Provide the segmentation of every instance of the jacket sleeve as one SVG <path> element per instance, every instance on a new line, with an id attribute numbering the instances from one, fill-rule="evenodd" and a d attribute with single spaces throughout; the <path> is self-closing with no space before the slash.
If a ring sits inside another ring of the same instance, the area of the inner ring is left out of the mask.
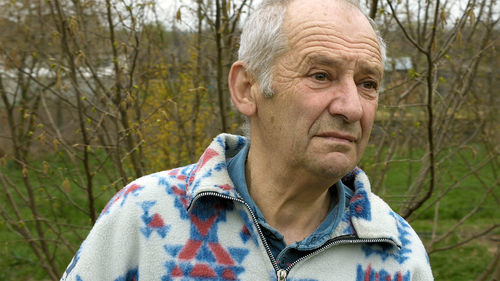
<path id="1" fill-rule="evenodd" d="M 434 280 L 430 264 L 429 258 L 427 254 L 424 246 L 419 238 L 416 233 L 414 233 L 416 242 L 417 246 L 415 252 L 415 267 L 412 280 L 419 281 L 430 281 Z"/>
<path id="2" fill-rule="evenodd" d="M 139 235 L 139 229 L 140 211 L 133 191 L 134 185 L 129 185 L 114 196 L 102 212 L 94 226 L 67 268 L 64 273 L 61 280 L 68 281 L 111 280 L 133 280 L 133 275 L 137 275 Z"/>

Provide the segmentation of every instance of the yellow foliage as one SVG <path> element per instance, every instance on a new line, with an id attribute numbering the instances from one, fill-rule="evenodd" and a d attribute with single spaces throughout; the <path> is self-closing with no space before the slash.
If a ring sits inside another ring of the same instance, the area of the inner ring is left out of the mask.
<path id="1" fill-rule="evenodd" d="M 47 175 L 48 172 L 50 167 L 47 161 L 43 161 L 43 171 L 44 175 Z"/>
<path id="2" fill-rule="evenodd" d="M 46 144 L 46 137 L 44 133 L 41 133 L 39 136 L 40 144 L 43 146 L 47 145 Z"/>
<path id="3" fill-rule="evenodd" d="M 157 77 L 147 88 L 142 90 L 148 92 L 148 98 L 146 102 L 146 112 L 154 112 L 147 125 L 143 124 L 143 133 L 147 140 L 144 153 L 153 170 L 162 170 L 196 162 L 203 151 L 213 138 L 213 126 L 218 120 L 206 85 L 196 77 L 194 64 L 196 60 L 196 54 L 192 51 L 191 58 L 191 65 L 187 65 L 183 71 L 178 71 L 174 76 L 167 72 L 169 67 L 164 61 L 155 73 Z"/>
<path id="4" fill-rule="evenodd" d="M 53 142 L 54 150 L 57 151 L 58 151 L 59 142 L 58 139 L 54 139 Z"/>
<path id="5" fill-rule="evenodd" d="M 62 189 L 63 187 L 64 192 L 69 193 L 70 189 L 70 183 L 68 179 L 66 178 L 65 178 L 62 184 Z"/>
<path id="6" fill-rule="evenodd" d="M 0 158 L 0 165 L 4 167 L 8 166 L 7 165 L 7 157 L 5 156 L 1 157 Z"/>

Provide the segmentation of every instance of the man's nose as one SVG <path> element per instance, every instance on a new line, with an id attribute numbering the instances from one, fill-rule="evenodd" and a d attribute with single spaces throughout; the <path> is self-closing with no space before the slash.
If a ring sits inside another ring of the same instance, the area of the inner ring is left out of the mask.
<path id="1" fill-rule="evenodd" d="M 344 119 L 346 122 L 351 123 L 358 122 L 361 118 L 363 113 L 363 109 L 360 95 L 359 95 L 357 86 L 354 80 L 352 79 L 345 79 L 341 81 L 332 89 L 333 93 L 333 97 L 330 104 L 329 109 L 329 113 L 333 116 L 338 116 Z"/>

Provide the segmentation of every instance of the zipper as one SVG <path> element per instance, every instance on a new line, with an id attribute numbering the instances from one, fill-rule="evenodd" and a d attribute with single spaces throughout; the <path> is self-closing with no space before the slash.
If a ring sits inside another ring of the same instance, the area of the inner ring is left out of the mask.
<path id="1" fill-rule="evenodd" d="M 277 271 L 277 275 L 278 281 L 286 281 L 287 273 L 289 273 L 285 270 L 281 269 Z"/>
<path id="2" fill-rule="evenodd" d="M 250 205 L 243 200 L 239 198 L 234 197 L 222 194 L 212 191 L 204 191 L 206 192 L 201 192 L 195 196 L 191 202 L 195 201 L 200 197 L 207 195 L 213 196 L 221 198 L 238 202 L 244 205 L 248 210 L 251 216 L 253 222 L 256 227 L 260 239 L 263 244 L 267 254 L 271 261 L 273 267 L 277 275 L 279 281 L 286 281 L 286 276 L 288 272 L 279 268 L 275 259 L 268 244 L 262 231 L 255 215 L 251 209 Z M 187 209 L 189 211 L 192 205 L 192 202 Z"/>
<path id="3" fill-rule="evenodd" d="M 207 195 L 213 196 L 238 202 L 244 205 L 248 210 L 259 235 L 260 239 L 263 244 L 267 254 L 271 261 L 272 265 L 275 270 L 278 281 L 286 281 L 287 276 L 291 269 L 298 263 L 312 256 L 320 253 L 331 247 L 340 245 L 368 243 L 389 243 L 400 249 L 401 247 L 396 244 L 392 239 L 386 238 L 358 238 L 354 235 L 348 235 L 339 237 L 332 239 L 316 250 L 300 258 L 295 261 L 285 269 L 280 269 L 277 264 L 277 263 L 265 238 L 256 217 L 248 204 L 242 199 L 222 194 L 212 191 L 206 191 L 198 194 L 194 197 L 187 209 L 188 211 L 191 209 L 192 203 L 196 201 L 200 197 Z"/>
<path id="4" fill-rule="evenodd" d="M 358 238 L 353 235 L 347 235 L 345 236 L 338 237 L 331 240 L 319 248 L 312 252 L 298 259 L 288 266 L 285 270 L 286 274 L 284 280 L 286 280 L 286 276 L 295 265 L 300 262 L 312 256 L 320 253 L 331 247 L 341 245 L 351 244 L 374 243 L 389 243 L 400 249 L 401 247 L 396 244 L 392 239 L 386 238 L 375 238 L 371 239 L 367 238 Z"/>

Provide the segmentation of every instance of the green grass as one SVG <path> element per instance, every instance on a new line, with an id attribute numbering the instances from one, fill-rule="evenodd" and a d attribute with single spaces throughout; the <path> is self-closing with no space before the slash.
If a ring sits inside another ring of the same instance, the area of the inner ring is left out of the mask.
<path id="1" fill-rule="evenodd" d="M 436 232 L 438 236 L 444 233 L 472 210 L 482 199 L 486 195 L 487 189 L 481 182 L 482 181 L 494 187 L 493 194 L 488 194 L 482 207 L 448 238 L 431 248 L 435 249 L 448 246 L 472 236 L 500 221 L 500 210 L 498 202 L 500 195 L 500 187 L 492 184 L 495 180 L 495 172 L 492 165 L 487 165 L 477 170 L 476 175 L 465 176 L 469 170 L 467 162 L 473 165 L 477 165 L 487 157 L 488 152 L 478 146 L 471 148 L 460 152 L 461 156 L 457 154 L 441 162 L 437 169 L 437 177 L 436 188 L 432 197 L 410 218 L 412 226 L 421 236 L 424 243 L 429 244 L 433 227 L 433 220 L 436 209 L 434 205 L 429 207 L 430 203 L 449 186 L 456 183 L 455 187 L 447 193 L 439 203 L 439 213 Z M 492 259 L 496 246 L 495 242 L 484 237 L 457 248 L 445 251 L 438 251 L 430 254 L 430 260 L 436 280 L 474 280 L 481 274 Z M 422 165 L 420 161 L 409 162 L 408 159 L 419 160 L 423 156 L 424 150 L 415 150 L 410 158 L 408 151 L 401 151 L 393 157 L 393 161 L 389 163 L 387 174 L 379 191 L 379 195 L 387 201 L 395 211 L 400 211 L 401 202 L 411 180 L 416 178 Z M 375 154 L 374 148 L 370 146 L 364 158 L 365 170 L 369 173 L 375 170 L 375 166 L 370 164 Z M 499 235 L 500 229 L 496 229 L 492 234 Z M 440 154 L 438 160 L 445 155 L 446 151 Z"/>
<path id="2" fill-rule="evenodd" d="M 486 266 L 491 262 L 492 254 L 488 253 L 488 247 L 477 243 L 475 243 L 451 251 L 439 252 L 434 254 L 430 257 L 435 279 L 436 280 L 442 280 L 465 281 L 475 280 L 483 271 Z"/>
<path id="3" fill-rule="evenodd" d="M 439 216 L 445 219 L 460 219 L 473 209 L 486 193 L 488 189 L 480 182 L 482 181 L 490 187 L 495 180 L 494 171 L 491 165 L 486 165 L 477 170 L 476 175 L 472 174 L 464 178 L 469 170 L 466 163 L 463 159 L 470 161 L 470 164 L 475 165 L 480 164 L 487 156 L 487 152 L 479 147 L 474 150 L 476 151 L 468 150 L 461 151 L 462 157 L 457 155 L 447 159 L 438 165 L 436 176 L 437 180 L 433 196 L 428 202 L 432 202 L 437 196 L 445 191 L 450 186 L 455 184 L 454 188 L 449 191 L 440 203 Z M 417 178 L 419 172 L 422 165 L 420 161 L 424 152 L 421 149 L 413 152 L 412 158 L 404 150 L 402 153 L 396 154 L 388 165 L 388 171 L 381 188 L 379 188 L 378 195 L 385 199 L 391 206 L 394 210 L 400 210 L 402 196 L 404 195 L 410 182 Z M 500 209 L 497 201 L 500 197 L 500 186 L 495 186 L 493 191 L 495 196 L 488 196 L 483 206 L 479 211 L 472 219 L 487 218 L 500 218 Z M 375 166 L 370 163 L 374 157 L 374 148 L 370 147 L 364 159 L 365 170 L 370 176 L 375 177 L 371 172 L 375 170 Z M 432 219 L 434 216 L 434 209 L 430 208 L 423 212 L 417 212 L 419 219 Z M 413 159 L 411 164 L 407 159 Z M 428 178 L 425 184 L 428 187 Z M 412 173 L 409 173 L 411 165 Z"/>
<path id="4" fill-rule="evenodd" d="M 480 275 L 491 261 L 493 257 L 496 247 L 496 243 L 484 236 L 462 246 L 444 251 L 437 251 L 430 254 L 430 260 L 434 275 L 436 280 L 461 280 L 465 281 L 474 280 Z M 476 219 L 467 223 L 452 234 L 444 241 L 436 245 L 435 249 L 459 242 L 479 232 L 481 228 L 492 224 L 492 219 Z M 429 243 L 431 239 L 433 221 L 427 220 L 417 220 L 412 223 L 413 228 L 417 231 L 424 243 Z M 437 233 L 438 236 L 457 222 L 457 220 L 451 219 L 444 219 L 439 221 L 439 227 Z M 495 234 L 500 234 L 500 230 L 496 230 Z"/>
<path id="5" fill-rule="evenodd" d="M 88 210 L 86 193 L 73 180 L 79 180 L 74 170 L 82 168 L 69 165 L 70 161 L 64 154 L 45 155 L 40 159 L 33 159 L 28 170 L 28 176 L 33 187 L 33 193 L 39 215 L 58 224 L 51 224 L 61 233 L 71 246 L 63 245 L 56 233 L 42 223 L 45 239 L 51 241 L 48 245 L 50 252 L 56 255 L 56 264 L 61 275 L 81 243 L 88 233 L 91 227 L 91 221 L 88 215 L 83 212 Z M 47 274 L 40 265 L 39 261 L 29 245 L 18 233 L 13 232 L 2 218 L 0 222 L 0 280 L 48 280 Z M 1 187 L 0 203 L 6 210 L 14 221 L 26 225 L 32 234 L 37 233 L 33 215 L 28 207 L 12 189 L 11 191 L 23 219 L 21 223 L 14 215 L 14 211 L 8 201 Z M 115 193 L 115 189 L 109 185 L 109 181 L 102 175 L 96 174 L 94 180 L 95 192 L 98 196 L 95 202 L 97 213 L 101 211 L 111 196 Z M 19 189 L 22 195 L 27 198 L 28 194 L 23 181 L 22 169 L 15 166 L 12 162 L 0 167 L 0 172 L 5 174 Z M 74 202 L 84 210 L 80 210 L 71 205 L 65 195 L 58 187 L 62 187 L 65 179 L 68 179 L 67 194 Z M 91 165 L 95 168 L 99 166 L 94 160 Z M 44 168 L 44 162 L 48 163 L 50 168 Z M 35 235 L 35 239 L 39 237 Z"/>

